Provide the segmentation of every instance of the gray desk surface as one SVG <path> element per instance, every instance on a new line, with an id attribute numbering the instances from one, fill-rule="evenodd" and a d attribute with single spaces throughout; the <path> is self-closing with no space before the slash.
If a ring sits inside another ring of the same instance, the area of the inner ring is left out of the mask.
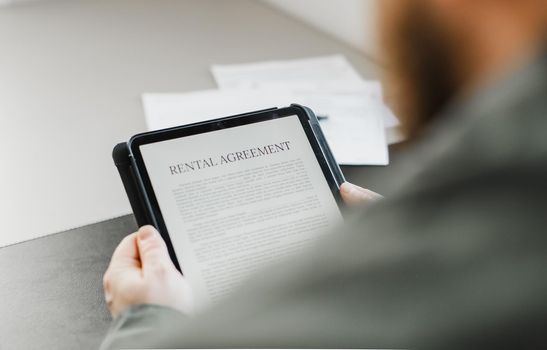
<path id="1" fill-rule="evenodd" d="M 102 277 L 114 248 L 125 235 L 134 231 L 136 227 L 132 214 L 51 235 L 0 249 L 0 278 L 2 282 L 0 289 L 0 349 L 79 349 L 96 348 L 104 335 L 111 320 L 104 302 L 102 287 Z M 348 181 L 365 181 L 378 177 L 389 169 L 382 167 L 342 167 Z"/>
<path id="2" fill-rule="evenodd" d="M 0 140 L 0 151 L 4 165 L 0 185 L 0 210 L 11 220 L 4 220 L 2 235 L 14 232 L 25 237 L 61 230 L 74 224 L 97 221 L 127 212 L 129 208 L 120 182 L 109 158 L 110 149 L 114 143 L 145 128 L 138 96 L 145 91 L 183 91 L 214 87 L 208 68 L 211 63 L 226 63 L 338 53 L 344 53 L 365 77 L 372 77 L 374 66 L 353 50 L 319 33 L 256 2 L 243 0 L 231 1 L 145 1 L 139 0 L 79 1 L 74 0 L 31 4 L 0 11 L 0 76 L 0 114 L 10 117 L 2 122 L 9 130 Z M 121 238 L 136 228 L 131 216 L 117 218 L 17 244 L 0 249 L 0 349 L 63 349 L 96 348 L 108 326 L 110 319 L 103 301 L 101 278 L 114 248 Z M 383 172 L 385 168 L 346 168 L 348 180 Z M 40 173 L 40 182 L 27 173 L 25 159 L 34 159 L 33 165 L 48 170 Z M 37 144 L 24 144 L 19 138 L 24 129 Z M 33 158 L 36 148 L 45 144 L 41 159 Z M 11 70 L 20 63 L 26 70 Z"/>
<path id="3" fill-rule="evenodd" d="M 114 248 L 124 235 L 133 231 L 136 226 L 131 215 L 121 217 L 3 248 L 0 251 L 0 275 L 3 283 L 0 292 L 0 349 L 77 349 L 97 348 L 110 322 L 110 316 L 105 306 L 102 289 L 102 277 Z"/>

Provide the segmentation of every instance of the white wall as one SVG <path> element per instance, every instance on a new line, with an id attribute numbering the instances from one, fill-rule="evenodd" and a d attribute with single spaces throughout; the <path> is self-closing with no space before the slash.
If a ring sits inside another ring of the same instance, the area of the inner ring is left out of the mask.
<path id="1" fill-rule="evenodd" d="M 375 23 L 375 2 L 378 0 L 260 0 L 267 4 L 315 27 L 371 56 L 376 56 Z M 0 5 L 7 5 L 14 3 L 30 1 L 37 1 L 35 0 L 0 0 Z"/>
<path id="2" fill-rule="evenodd" d="M 375 0 L 261 0 L 269 5 L 305 22 L 372 56 L 375 56 L 376 50 L 375 29 Z"/>

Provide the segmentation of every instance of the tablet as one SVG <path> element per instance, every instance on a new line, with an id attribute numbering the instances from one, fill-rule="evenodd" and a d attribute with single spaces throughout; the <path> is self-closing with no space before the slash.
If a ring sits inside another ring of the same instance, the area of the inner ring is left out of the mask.
<path id="1" fill-rule="evenodd" d="M 136 135 L 127 144 L 133 179 L 147 222 L 157 227 L 167 244 L 171 257 L 176 265 L 186 277 L 193 290 L 197 308 L 211 304 L 225 296 L 253 271 L 260 267 L 298 253 L 342 222 L 339 185 L 345 180 L 330 151 L 313 112 L 305 107 L 293 105 L 285 108 L 276 108 Z"/>

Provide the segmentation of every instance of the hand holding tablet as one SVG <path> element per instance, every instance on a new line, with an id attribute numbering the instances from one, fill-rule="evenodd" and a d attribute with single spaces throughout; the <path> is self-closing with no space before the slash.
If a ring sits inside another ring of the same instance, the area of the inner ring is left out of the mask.
<path id="1" fill-rule="evenodd" d="M 119 147 L 114 155 L 139 224 L 149 223 L 156 227 L 165 241 L 173 263 L 182 271 L 194 295 L 195 308 L 199 309 L 219 300 L 228 294 L 245 278 L 259 267 L 272 263 L 305 249 L 318 237 L 331 230 L 342 222 L 339 187 L 344 180 L 340 170 L 332 156 L 313 113 L 307 108 L 294 105 L 286 108 L 273 109 L 136 135 L 126 144 L 126 162 Z"/>

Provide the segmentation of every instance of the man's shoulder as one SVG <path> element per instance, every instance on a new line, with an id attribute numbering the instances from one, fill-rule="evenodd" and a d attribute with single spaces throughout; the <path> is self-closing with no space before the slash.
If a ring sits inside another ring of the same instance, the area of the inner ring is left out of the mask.
<path id="1" fill-rule="evenodd" d="M 426 137 L 395 161 L 392 167 L 401 175 L 393 178 L 396 192 L 411 187 L 434 187 L 438 190 L 448 188 L 449 184 L 481 179 L 487 182 L 503 175 L 532 168 L 526 175 L 531 178 L 542 176 L 546 166 L 547 148 L 547 138 L 544 131 L 547 130 L 547 78 L 547 64 L 546 55 L 542 55 L 536 60 L 493 82 L 465 100 L 452 106 L 427 133 Z"/>

